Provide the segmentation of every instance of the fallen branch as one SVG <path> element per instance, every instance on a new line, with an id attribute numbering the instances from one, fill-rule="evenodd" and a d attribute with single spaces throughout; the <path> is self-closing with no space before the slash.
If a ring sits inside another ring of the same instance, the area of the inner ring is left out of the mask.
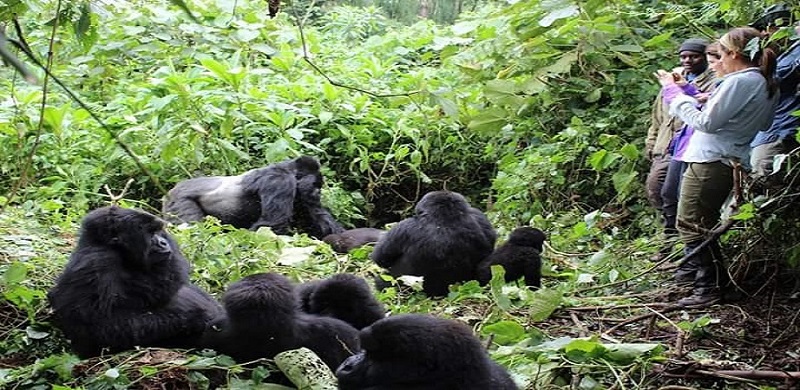
<path id="1" fill-rule="evenodd" d="M 572 307 L 564 308 L 565 310 L 582 311 L 612 310 L 639 308 L 659 307 L 663 307 L 678 306 L 671 303 L 644 303 L 642 304 L 628 304 L 624 305 L 604 306 L 594 306 Z"/>
<path id="2" fill-rule="evenodd" d="M 609 334 L 618 329 L 622 327 L 642 320 L 647 319 L 658 316 L 665 318 L 661 313 L 654 310 L 648 306 L 644 306 L 648 309 L 652 311 L 652 312 L 636 316 L 619 323 L 613 326 L 604 332 L 605 334 Z M 680 306 L 674 305 L 663 308 L 663 312 L 668 312 L 677 310 L 683 308 Z"/>
<path id="3" fill-rule="evenodd" d="M 787 371 L 765 370 L 717 370 L 713 371 L 709 370 L 698 370 L 694 372 L 704 374 L 742 379 L 752 379 L 759 380 L 757 379 L 780 380 L 800 380 L 800 371 Z"/>

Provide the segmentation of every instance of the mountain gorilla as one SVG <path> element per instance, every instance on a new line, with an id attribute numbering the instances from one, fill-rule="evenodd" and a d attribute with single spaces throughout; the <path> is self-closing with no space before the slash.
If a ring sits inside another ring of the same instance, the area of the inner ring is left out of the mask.
<path id="1" fill-rule="evenodd" d="M 376 299 L 365 280 L 355 275 L 343 273 L 334 275 L 326 279 L 307 282 L 302 284 L 298 288 L 298 293 L 301 309 L 307 313 L 336 318 L 348 323 L 357 329 L 361 329 L 385 317 L 386 311 L 382 304 Z"/>
<path id="2" fill-rule="evenodd" d="M 97 356 L 105 350 L 116 352 L 130 349 L 136 346 L 149 347 L 194 347 L 196 340 L 203 332 L 208 321 L 222 312 L 221 306 L 211 297 L 188 281 L 189 265 L 171 236 L 163 230 L 164 222 L 156 217 L 142 211 L 111 206 L 94 210 L 83 219 L 80 237 L 67 265 L 48 294 L 48 299 L 54 312 L 55 323 L 71 341 L 73 350 L 83 358 Z"/>
<path id="3" fill-rule="evenodd" d="M 512 232 L 508 240 L 478 265 L 478 281 L 482 284 L 488 283 L 491 279 L 491 265 L 501 265 L 505 270 L 505 282 L 515 281 L 524 275 L 526 286 L 541 287 L 541 254 L 546 236 L 544 232 L 538 229 L 529 227 L 519 227 Z"/>
<path id="4" fill-rule="evenodd" d="M 372 228 L 355 228 L 336 234 L 331 234 L 324 237 L 323 241 L 327 243 L 338 253 L 346 253 L 355 248 L 368 244 L 378 242 L 381 237 L 387 232 L 383 230 Z"/>
<path id="5" fill-rule="evenodd" d="M 359 350 L 358 331 L 347 323 L 334 318 L 318 316 L 303 313 L 298 310 L 293 284 L 284 276 L 273 273 L 261 273 L 248 276 L 230 285 L 222 298 L 226 313 L 211 322 L 203 335 L 202 344 L 219 352 L 230 356 L 240 363 L 262 358 L 273 358 L 276 354 L 288 350 L 306 347 L 315 352 L 330 368 L 334 369 L 349 356 Z"/>
<path id="6" fill-rule="evenodd" d="M 457 321 L 416 314 L 404 314 L 385 318 L 362 330 L 359 334 L 363 351 L 345 360 L 336 371 L 340 390 L 516 390 L 517 387 L 505 369 L 490 359 L 479 339 L 474 336 L 470 328 Z"/>
<path id="7" fill-rule="evenodd" d="M 330 234 L 341 233 L 344 229 L 321 204 L 320 192 L 323 182 L 319 162 L 312 157 L 302 156 L 295 159 L 273 164 L 264 168 L 254 169 L 237 176 L 218 176 L 193 178 L 180 182 L 169 191 L 162 210 L 173 222 L 189 222 L 202 220 L 206 215 L 216 216 L 222 223 L 252 230 L 268 225 L 276 234 L 288 234 L 291 226 L 315 237 L 324 237 Z"/>
<path id="8" fill-rule="evenodd" d="M 387 233 L 377 244 L 370 257 L 380 266 L 386 268 L 392 276 L 411 275 L 424 276 L 423 291 L 430 296 L 439 296 L 447 294 L 449 284 L 475 279 L 477 264 L 492 252 L 496 239 L 496 233 L 485 215 L 479 210 L 470 206 L 464 197 L 456 192 L 442 191 L 434 191 L 426 194 L 415 207 L 415 215 L 400 222 Z M 378 284 L 379 289 L 386 286 L 379 279 Z"/>

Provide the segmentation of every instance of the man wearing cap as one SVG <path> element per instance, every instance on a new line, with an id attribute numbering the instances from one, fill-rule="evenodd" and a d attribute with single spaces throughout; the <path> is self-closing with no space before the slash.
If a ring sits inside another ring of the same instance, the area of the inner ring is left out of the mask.
<path id="1" fill-rule="evenodd" d="M 793 115 L 793 112 L 800 110 L 800 92 L 798 88 L 800 84 L 800 40 L 796 40 L 792 45 L 777 58 L 777 66 L 774 77 L 779 86 L 780 96 L 772 124 L 769 129 L 758 132 L 751 143 L 752 148 L 750 161 L 753 171 L 753 175 L 757 178 L 764 178 L 773 173 L 773 160 L 776 155 L 789 153 L 800 145 L 796 139 L 797 130 L 800 125 L 800 117 Z M 778 4 L 767 8 L 761 17 L 750 25 L 768 34 L 774 33 L 781 27 L 791 26 L 794 20 L 793 15 L 789 7 L 783 4 Z M 795 32 L 800 34 L 800 27 L 795 26 Z"/>
<path id="2" fill-rule="evenodd" d="M 671 157 L 668 151 L 669 144 L 675 134 L 681 127 L 683 123 L 680 119 L 669 115 L 668 110 L 664 105 L 660 92 L 656 98 L 652 109 L 650 126 L 647 133 L 645 151 L 652 164 L 646 180 L 647 198 L 655 208 L 662 212 L 662 204 L 661 192 Z M 674 70 L 680 73 L 684 79 L 693 84 L 701 92 L 707 92 L 714 84 L 715 76 L 708 66 L 705 55 L 707 41 L 697 38 L 691 38 L 682 43 L 677 52 L 680 60 L 681 68 Z M 667 235 L 677 236 L 677 232 L 673 227 L 669 227 L 664 230 Z M 659 256 L 663 256 L 665 252 L 671 251 L 671 245 L 665 245 Z"/>

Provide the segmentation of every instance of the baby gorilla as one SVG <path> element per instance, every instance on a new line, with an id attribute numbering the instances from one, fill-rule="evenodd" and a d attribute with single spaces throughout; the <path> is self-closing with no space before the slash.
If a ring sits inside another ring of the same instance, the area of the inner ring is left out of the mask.
<path id="1" fill-rule="evenodd" d="M 336 372 L 340 390 L 516 390 L 517 387 L 505 369 L 490 359 L 479 339 L 474 336 L 470 328 L 459 322 L 427 315 L 405 314 L 385 318 L 360 331 L 362 352 L 350 357 L 341 364 Z"/>
<path id="2" fill-rule="evenodd" d="M 546 236 L 544 232 L 538 229 L 529 227 L 519 227 L 512 232 L 507 242 L 500 246 L 489 256 L 478 265 L 478 280 L 482 285 L 488 283 L 491 279 L 491 265 L 501 265 L 505 270 L 505 282 L 515 281 L 524 275 L 526 286 L 541 287 L 541 254 Z"/>
<path id="3" fill-rule="evenodd" d="M 230 356 L 240 363 L 246 362 L 261 358 L 271 358 L 281 352 L 302 347 L 306 347 L 312 350 L 330 367 L 334 369 L 349 356 L 359 349 L 358 331 L 347 323 L 334 318 L 311 315 L 300 312 L 297 307 L 293 284 L 284 276 L 273 273 L 261 273 L 248 276 L 230 285 L 224 294 L 222 300 L 226 313 L 212 322 L 203 336 L 203 345 Z"/>
<path id="4" fill-rule="evenodd" d="M 496 233 L 485 215 L 479 210 L 470 206 L 466 199 L 458 193 L 447 191 L 434 191 L 426 194 L 415 207 L 415 215 L 400 222 L 378 242 L 370 257 L 380 266 L 388 269 L 390 274 L 395 277 L 405 275 L 423 276 L 423 291 L 430 296 L 447 295 L 449 284 L 476 279 L 477 264 L 489 255 L 494 248 Z M 379 281 L 378 288 L 384 287 Z"/>
<path id="5" fill-rule="evenodd" d="M 336 318 L 348 323 L 357 329 L 361 329 L 384 317 L 386 312 L 382 304 L 376 299 L 365 280 L 352 274 L 336 274 L 326 279 L 307 282 L 300 285 L 298 289 L 298 293 L 302 310 L 307 313 Z"/>
<path id="6" fill-rule="evenodd" d="M 112 206 L 91 211 L 82 221 L 80 237 L 67 265 L 47 296 L 53 310 L 55 323 L 71 341 L 72 347 L 78 355 L 84 358 L 96 356 L 105 351 L 116 352 L 131 349 L 136 346 L 149 347 L 193 347 L 210 319 L 222 313 L 222 308 L 215 300 L 188 280 L 189 266 L 172 237 L 163 230 L 163 221 L 145 212 Z"/>

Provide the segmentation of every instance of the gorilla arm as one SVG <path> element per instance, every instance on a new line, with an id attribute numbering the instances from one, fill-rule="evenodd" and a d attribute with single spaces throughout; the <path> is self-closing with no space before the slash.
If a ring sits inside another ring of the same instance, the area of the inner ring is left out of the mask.
<path id="1" fill-rule="evenodd" d="M 270 227 L 277 234 L 288 234 L 294 211 L 294 200 L 296 192 L 297 180 L 292 172 L 280 164 L 278 165 L 252 171 L 243 177 L 244 188 L 247 192 L 256 194 L 260 202 L 260 215 L 249 229 L 254 231 L 263 226 Z"/>
<path id="2" fill-rule="evenodd" d="M 303 208 L 309 219 L 308 224 L 309 234 L 315 237 L 322 238 L 332 234 L 342 233 L 344 229 L 333 217 L 328 210 L 324 208 L 321 202 L 320 186 L 321 178 L 317 177 L 319 173 L 314 174 L 309 174 L 300 178 L 297 185 L 298 197 Z"/>
<path id="3" fill-rule="evenodd" d="M 377 265 L 387 269 L 395 265 L 402 257 L 404 253 L 404 248 L 408 246 L 410 237 L 406 231 L 415 228 L 416 219 L 405 219 L 391 229 L 379 240 L 370 256 Z"/>

